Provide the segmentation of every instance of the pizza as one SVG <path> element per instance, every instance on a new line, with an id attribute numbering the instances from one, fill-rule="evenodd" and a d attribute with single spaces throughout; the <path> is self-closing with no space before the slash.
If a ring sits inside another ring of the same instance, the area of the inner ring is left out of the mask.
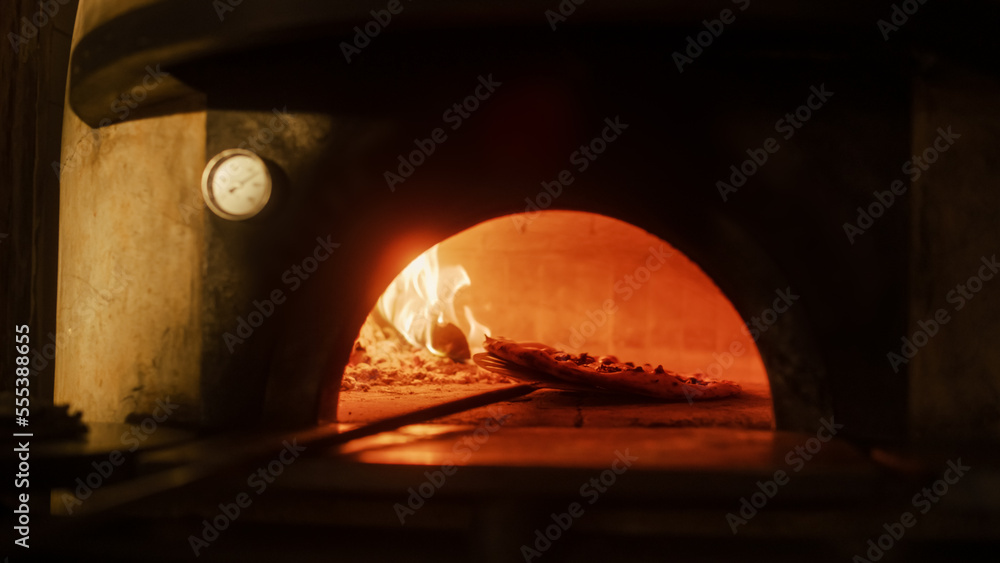
<path id="1" fill-rule="evenodd" d="M 482 356 L 491 356 L 510 363 L 524 369 L 520 379 L 532 380 L 534 376 L 543 381 L 560 381 L 576 388 L 594 387 L 610 391 L 639 394 L 666 400 L 698 400 L 722 398 L 741 394 L 742 388 L 732 381 L 707 379 L 703 374 L 682 374 L 665 369 L 660 365 L 653 367 L 649 364 L 637 365 L 632 362 L 620 362 L 613 356 L 594 357 L 586 353 L 572 354 L 538 343 L 520 343 L 504 338 L 492 338 L 487 335 L 484 346 L 488 353 Z M 490 368 L 477 358 L 477 362 L 484 367 Z"/>

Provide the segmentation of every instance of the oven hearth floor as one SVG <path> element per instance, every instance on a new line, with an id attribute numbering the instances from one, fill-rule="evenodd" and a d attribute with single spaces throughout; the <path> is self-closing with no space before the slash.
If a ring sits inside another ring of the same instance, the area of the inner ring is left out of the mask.
<path id="1" fill-rule="evenodd" d="M 630 397 L 551 390 L 541 390 L 516 400 L 502 402 L 435 420 L 443 424 L 476 424 L 485 418 L 508 416 L 504 425 L 514 427 L 710 427 L 770 429 L 774 426 L 770 395 L 766 384 L 744 384 L 744 393 L 740 397 L 707 401 L 666 403 Z M 341 392 L 337 419 L 343 423 L 364 423 L 502 387 L 502 385 L 477 383 L 458 385 L 409 385 L 373 387 L 368 391 Z"/>

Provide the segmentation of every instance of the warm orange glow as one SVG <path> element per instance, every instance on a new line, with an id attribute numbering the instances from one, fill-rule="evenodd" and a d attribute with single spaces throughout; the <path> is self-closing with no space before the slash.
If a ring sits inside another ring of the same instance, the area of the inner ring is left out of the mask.
<path id="1" fill-rule="evenodd" d="M 462 316 L 456 312 L 455 297 L 461 289 L 471 285 L 471 281 L 465 269 L 459 265 L 440 267 L 437 244 L 412 261 L 391 283 L 376 304 L 376 310 L 402 334 L 411 345 L 425 348 L 435 355 L 447 356 L 449 352 L 435 345 L 434 328 L 453 324 L 463 332 L 473 353 L 481 352 L 484 337 L 490 334 L 488 327 L 477 322 L 469 306 L 462 307 Z"/>
<path id="2" fill-rule="evenodd" d="M 440 259 L 447 264 L 462 264 L 475 283 L 458 295 L 457 306 L 472 305 L 479 320 L 490 327 L 491 335 L 529 342 L 539 342 L 573 353 L 609 354 L 628 361 L 662 366 L 680 372 L 701 372 L 710 377 L 767 388 L 767 375 L 755 343 L 734 306 L 703 270 L 678 249 L 641 228 L 613 218 L 590 213 L 557 210 L 501 217 L 483 222 L 440 243 Z M 760 315 L 760 311 L 747 311 L 747 318 Z"/>
<path id="3" fill-rule="evenodd" d="M 699 265 L 662 239 L 634 225 L 610 217 L 584 212 L 552 210 L 492 218 L 442 241 L 412 262 L 389 286 L 361 330 L 343 379 L 337 418 L 342 422 L 367 422 L 447 401 L 510 382 L 494 379 L 499 376 L 448 353 L 433 344 L 442 324 L 453 323 L 450 334 L 464 332 L 473 354 L 480 351 L 485 333 L 524 342 L 539 342 L 574 354 L 613 355 L 622 360 L 737 382 L 744 390 L 739 397 L 709 401 L 668 403 L 624 401 L 609 396 L 606 403 L 539 392 L 536 398 L 502 405 L 502 413 L 512 415 L 509 424 L 527 426 L 570 426 L 582 424 L 587 427 L 639 426 L 773 428 L 773 414 L 769 381 L 753 335 L 727 297 Z M 490 412 L 474 410 L 437 421 L 444 424 L 477 423 Z M 440 459 L 419 448 L 397 463 L 440 463 Z M 750 320 L 761 311 L 745 311 Z"/>

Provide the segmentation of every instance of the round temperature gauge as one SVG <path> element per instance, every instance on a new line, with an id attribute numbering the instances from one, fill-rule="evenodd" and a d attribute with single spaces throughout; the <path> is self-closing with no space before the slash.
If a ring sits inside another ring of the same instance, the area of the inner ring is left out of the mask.
<path id="1" fill-rule="evenodd" d="M 229 220 L 244 220 L 255 216 L 265 207 L 270 197 L 272 186 L 271 177 L 266 164 L 260 157 L 251 151 L 243 149 L 230 149 L 219 153 L 207 164 L 202 177 L 202 191 L 206 204 L 216 215 Z"/>

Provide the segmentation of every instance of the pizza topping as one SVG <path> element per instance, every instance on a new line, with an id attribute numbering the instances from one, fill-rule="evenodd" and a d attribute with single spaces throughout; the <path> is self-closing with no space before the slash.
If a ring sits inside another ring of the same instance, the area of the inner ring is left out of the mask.
<path id="1" fill-rule="evenodd" d="M 619 367 L 612 364 L 606 364 L 602 363 L 597 366 L 596 371 L 603 373 L 610 373 L 619 372 L 623 370 Z"/>

